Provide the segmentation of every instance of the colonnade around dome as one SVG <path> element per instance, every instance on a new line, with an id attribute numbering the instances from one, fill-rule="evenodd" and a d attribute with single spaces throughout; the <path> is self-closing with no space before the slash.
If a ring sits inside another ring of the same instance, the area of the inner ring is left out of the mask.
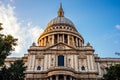
<path id="1" fill-rule="evenodd" d="M 83 41 L 79 38 L 76 36 L 69 34 L 64 34 L 66 33 L 61 34 L 63 33 L 59 34 L 55 33 L 57 34 L 51 34 L 53 35 L 44 36 L 43 39 L 42 37 L 38 43 L 39 46 L 51 46 L 61 42 L 67 44 L 71 46 L 80 47 L 84 46 L 83 45 Z"/>

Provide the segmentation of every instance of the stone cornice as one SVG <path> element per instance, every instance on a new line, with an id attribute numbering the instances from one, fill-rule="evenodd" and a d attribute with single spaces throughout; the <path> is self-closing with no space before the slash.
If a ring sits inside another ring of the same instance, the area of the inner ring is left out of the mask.
<path id="1" fill-rule="evenodd" d="M 42 47 L 36 46 L 32 46 L 27 50 L 30 51 L 44 51 L 49 50 L 47 48 L 51 47 L 50 46 Z M 94 53 L 94 49 L 92 48 L 87 48 L 83 46 L 84 47 L 75 47 L 76 51 L 93 51 Z M 49 49 L 51 50 L 59 50 L 57 49 Z M 74 49 L 69 49 L 71 51 Z M 68 49 L 63 49 L 66 50 Z"/>
<path id="2" fill-rule="evenodd" d="M 100 59 L 96 59 L 95 61 L 100 62 L 120 62 L 120 58 L 98 58 Z"/>

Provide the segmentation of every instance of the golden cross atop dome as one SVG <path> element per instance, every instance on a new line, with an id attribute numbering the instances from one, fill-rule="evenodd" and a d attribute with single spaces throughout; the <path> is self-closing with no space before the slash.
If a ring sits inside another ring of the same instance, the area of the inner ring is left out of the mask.
<path id="1" fill-rule="evenodd" d="M 64 17 L 64 12 L 62 7 L 62 3 L 60 3 L 60 7 L 58 13 L 58 17 Z"/>

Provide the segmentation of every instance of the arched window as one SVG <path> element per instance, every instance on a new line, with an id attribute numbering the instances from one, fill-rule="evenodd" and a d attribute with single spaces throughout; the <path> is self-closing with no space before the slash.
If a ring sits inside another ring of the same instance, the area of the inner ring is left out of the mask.
<path id="1" fill-rule="evenodd" d="M 85 70 L 85 67 L 83 66 L 82 65 L 81 70 Z"/>
<path id="2" fill-rule="evenodd" d="M 64 56 L 63 55 L 59 55 L 58 58 L 58 66 L 64 66 Z"/>
<path id="3" fill-rule="evenodd" d="M 41 70 L 41 67 L 39 66 L 38 65 L 37 70 Z"/>

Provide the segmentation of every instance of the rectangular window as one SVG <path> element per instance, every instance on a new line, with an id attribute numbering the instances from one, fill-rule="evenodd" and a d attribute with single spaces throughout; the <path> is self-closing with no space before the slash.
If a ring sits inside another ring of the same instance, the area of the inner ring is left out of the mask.
<path id="1" fill-rule="evenodd" d="M 63 55 L 59 55 L 58 58 L 58 66 L 64 66 L 64 56 Z"/>

